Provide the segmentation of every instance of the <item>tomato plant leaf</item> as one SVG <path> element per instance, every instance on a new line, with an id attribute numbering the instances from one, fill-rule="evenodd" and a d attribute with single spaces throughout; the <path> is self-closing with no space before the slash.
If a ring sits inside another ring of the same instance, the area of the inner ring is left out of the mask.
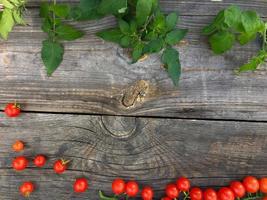
<path id="1" fill-rule="evenodd" d="M 102 0 L 100 4 L 99 3 L 98 12 L 105 15 L 112 14 L 117 15 L 121 13 L 123 11 L 120 9 L 125 9 L 123 8 L 127 7 L 127 0 Z"/>
<path id="2" fill-rule="evenodd" d="M 118 198 L 114 197 L 108 197 L 104 195 L 102 191 L 99 191 L 99 196 L 100 200 L 118 200 Z"/>
<path id="3" fill-rule="evenodd" d="M 170 32 L 167 34 L 165 39 L 166 43 L 170 45 L 174 45 L 181 41 L 184 38 L 188 31 L 187 29 L 178 29 L 174 30 Z"/>
<path id="4" fill-rule="evenodd" d="M 7 40 L 8 36 L 8 35 L 11 31 L 13 27 L 15 24 L 15 22 L 13 18 L 12 11 L 8 9 L 5 9 L 2 14 L 2 16 L 0 22 L 0 33 L 3 39 Z"/>
<path id="5" fill-rule="evenodd" d="M 97 35 L 98 36 L 107 41 L 118 43 L 120 43 L 120 41 L 123 36 L 123 34 L 119 28 L 114 28 L 116 29 L 110 29 L 98 32 Z"/>
<path id="6" fill-rule="evenodd" d="M 235 36 L 231 33 L 223 31 L 219 32 L 218 32 L 210 37 L 209 41 L 212 49 L 215 54 L 221 54 L 232 48 L 233 45 L 235 41 Z"/>
<path id="7" fill-rule="evenodd" d="M 152 9 L 153 4 L 152 0 L 138 0 L 137 2 L 136 11 L 136 15 L 137 25 L 140 26 L 141 26 L 147 21 Z"/>
<path id="8" fill-rule="evenodd" d="M 164 51 L 161 58 L 162 62 L 164 63 L 166 68 L 168 72 L 169 77 L 171 78 L 175 86 L 178 86 L 179 81 L 181 73 L 181 65 L 179 59 L 179 52 L 175 49 L 171 47 L 169 47 L 164 50 Z"/>
<path id="9" fill-rule="evenodd" d="M 59 17 L 64 18 L 68 16 L 70 12 L 70 6 L 67 4 L 53 4 L 49 6 L 49 10 L 55 13 L 55 15 Z"/>
<path id="10" fill-rule="evenodd" d="M 166 18 L 166 27 L 168 31 L 169 31 L 175 28 L 178 20 L 178 15 L 175 13 L 170 13 Z"/>
<path id="11" fill-rule="evenodd" d="M 62 61 L 63 59 L 64 49 L 62 45 L 60 43 L 51 41 L 49 40 L 44 40 L 41 54 L 43 62 L 44 62 L 46 69 L 48 75 L 51 76 L 55 70 L 56 70 Z"/>
<path id="12" fill-rule="evenodd" d="M 70 41 L 75 40 L 82 37 L 84 34 L 83 32 L 78 30 L 70 25 L 66 25 L 62 24 L 58 26 L 56 30 L 57 37 L 60 39 Z"/>

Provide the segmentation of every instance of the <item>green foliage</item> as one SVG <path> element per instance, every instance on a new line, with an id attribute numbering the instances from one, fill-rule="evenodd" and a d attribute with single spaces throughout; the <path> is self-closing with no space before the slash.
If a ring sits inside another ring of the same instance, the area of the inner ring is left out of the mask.
<path id="1" fill-rule="evenodd" d="M 263 39 L 262 49 L 257 56 L 253 58 L 249 63 L 244 65 L 240 67 L 239 72 L 247 71 L 252 70 L 256 70 L 266 59 L 266 48 L 267 44 L 266 37 L 267 24 L 263 21 L 255 11 L 247 10 L 249 11 L 242 11 L 239 7 L 235 6 L 231 6 L 226 9 L 220 11 L 211 24 L 205 27 L 202 32 L 205 35 L 209 36 L 209 42 L 211 46 L 212 51 L 216 54 L 220 54 L 224 53 L 232 48 L 237 41 L 240 45 L 244 45 L 256 39 L 257 35 L 260 35 Z"/>
<path id="2" fill-rule="evenodd" d="M 70 15 L 71 9 L 69 5 L 65 4 L 56 4 L 56 0 L 52 3 L 42 2 L 40 9 L 40 15 L 43 19 L 42 30 L 49 35 L 47 39 L 43 41 L 43 45 L 41 53 L 41 56 L 46 69 L 48 75 L 51 76 L 61 63 L 63 59 L 64 48 L 61 42 L 65 40 L 68 41 L 76 40 L 84 35 L 84 33 L 78 30 L 74 27 L 68 24 L 64 24 L 62 20 L 66 19 Z"/>
<path id="3" fill-rule="evenodd" d="M 9 33 L 10 33 L 15 25 L 24 25 L 26 24 L 23 18 L 23 13 L 25 9 L 26 0 L 0 0 L 0 4 L 2 8 L 1 10 L 0 8 L 0 35 L 3 39 L 7 40 L 8 38 Z"/>
<path id="4" fill-rule="evenodd" d="M 171 46 L 178 44 L 185 36 L 188 30 L 175 28 L 178 21 L 178 17 L 177 13 L 171 13 L 166 16 L 160 10 L 158 0 L 106 0 L 102 0 L 96 10 L 103 15 L 113 14 L 116 18 L 118 22 L 118 27 L 111 29 L 101 31 L 96 34 L 104 40 L 119 44 L 122 48 L 130 48 L 132 51 L 132 59 L 133 63 L 137 62 L 142 57 L 146 54 L 157 53 L 163 51 L 162 61 L 170 77 L 175 85 L 178 85 L 179 79 L 181 72 L 181 67 L 179 59 L 179 53 Z M 167 56 L 170 60 L 164 60 Z"/>

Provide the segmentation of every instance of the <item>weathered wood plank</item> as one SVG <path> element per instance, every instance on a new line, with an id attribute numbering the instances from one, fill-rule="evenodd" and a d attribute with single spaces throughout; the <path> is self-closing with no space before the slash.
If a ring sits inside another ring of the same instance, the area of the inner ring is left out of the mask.
<path id="1" fill-rule="evenodd" d="M 190 32 L 187 38 L 189 45 L 179 47 L 183 68 L 183 73 L 179 88 L 174 88 L 168 76 L 160 66 L 159 56 L 154 55 L 145 61 L 129 65 L 130 60 L 125 52 L 117 46 L 103 41 L 94 36 L 95 32 L 115 25 L 115 21 L 111 16 L 99 21 L 83 22 L 75 25 L 85 31 L 87 35 L 82 39 L 66 44 L 66 52 L 64 61 L 52 78 L 46 76 L 40 56 L 41 42 L 45 36 L 40 29 L 41 22 L 37 9 L 30 9 L 28 20 L 30 26 L 24 27 L 16 27 L 14 31 L 10 36 L 10 40 L 5 42 L 0 41 L 0 104 L 2 109 L 8 101 L 15 99 L 24 104 L 24 109 L 30 111 L 64 112 L 94 113 L 148 116 L 162 116 L 188 118 L 217 118 L 252 120 L 267 120 L 267 93 L 266 69 L 253 73 L 244 74 L 240 76 L 234 75 L 234 69 L 248 60 L 249 57 L 253 56 L 260 45 L 256 42 L 244 47 L 235 47 L 233 51 L 222 56 L 214 56 L 209 49 L 206 38 L 200 35 L 201 28 L 211 20 L 212 16 L 182 16 L 180 27 L 189 28 Z M 122 102 L 125 93 L 140 79 L 146 80 L 149 84 L 149 88 L 143 92 L 146 96 L 141 98 L 131 97 L 135 105 L 127 109 Z M 213 10 L 209 6 L 205 5 L 207 10 Z M 183 2 L 181 1 L 168 1 L 172 2 Z"/>
<path id="2" fill-rule="evenodd" d="M 232 122 L 218 121 L 165 119 L 147 118 L 103 117 L 98 116 L 49 114 L 24 114 L 18 119 L 8 119 L 1 113 L 0 130 L 0 150 L 1 154 L 0 161 L 0 190 L 1 198 L 6 200 L 20 199 L 18 192 L 18 187 L 21 182 L 28 180 L 34 181 L 37 186 L 37 192 L 32 195 L 32 199 L 47 199 L 51 200 L 62 199 L 97 199 L 97 191 L 100 189 L 110 193 L 110 183 L 117 176 L 127 179 L 137 179 L 142 186 L 150 184 L 155 188 L 157 197 L 161 196 L 166 183 L 173 181 L 177 177 L 182 175 L 190 177 L 194 185 L 198 185 L 203 187 L 227 185 L 231 179 L 239 179 L 248 174 L 260 176 L 267 175 L 266 167 L 267 139 L 266 135 L 267 123 Z M 31 164 L 29 169 L 18 173 L 10 168 L 12 157 L 22 154 L 32 158 L 37 154 L 44 154 L 49 157 L 49 161 L 45 168 L 37 169 Z M 72 185 L 74 178 L 86 176 L 90 181 L 90 190 L 82 195 L 77 195 L 72 192 Z M 61 176 L 53 174 L 52 165 L 57 158 L 71 159 L 72 161 L 68 171 Z M 17 138 L 26 142 L 27 150 L 18 154 L 12 152 L 11 145 Z"/>
<path id="3" fill-rule="evenodd" d="M 240 6 L 245 9 L 251 9 L 256 10 L 264 16 L 267 16 L 266 12 L 267 6 L 266 1 L 264 0 L 225 0 L 214 2 L 216 1 L 206 0 L 200 0 L 202 1 L 194 0 L 188 0 L 184 1 L 176 0 L 160 0 L 161 5 L 162 9 L 168 12 L 170 12 L 176 10 L 183 15 L 215 15 L 219 10 L 231 5 L 236 5 Z M 29 0 L 28 6 L 32 7 L 36 7 L 40 5 L 40 1 L 38 0 Z M 75 4 L 79 2 L 79 0 L 58 0 L 58 2 L 65 3 L 71 3 Z"/>

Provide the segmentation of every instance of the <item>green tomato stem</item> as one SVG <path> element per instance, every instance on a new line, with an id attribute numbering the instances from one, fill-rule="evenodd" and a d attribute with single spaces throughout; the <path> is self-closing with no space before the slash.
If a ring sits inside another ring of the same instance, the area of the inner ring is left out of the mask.
<path id="1" fill-rule="evenodd" d="M 55 21 L 56 19 L 55 12 L 53 12 L 53 31 L 54 37 L 53 38 L 53 42 L 55 42 L 56 34 L 56 25 Z M 53 0 L 53 4 L 56 5 L 57 1 L 56 3 L 56 0 Z"/>

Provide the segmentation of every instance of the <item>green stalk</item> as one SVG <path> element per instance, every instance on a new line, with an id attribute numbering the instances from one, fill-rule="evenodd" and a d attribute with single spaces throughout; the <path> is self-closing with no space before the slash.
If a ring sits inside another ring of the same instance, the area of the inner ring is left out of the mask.
<path id="1" fill-rule="evenodd" d="M 53 38 L 53 42 L 55 42 L 56 34 L 56 22 L 55 24 L 56 18 L 54 11 L 53 14 L 53 31 L 54 37 Z M 53 0 L 53 2 L 54 6 L 55 6 L 57 2 L 55 1 L 57 0 Z"/>

